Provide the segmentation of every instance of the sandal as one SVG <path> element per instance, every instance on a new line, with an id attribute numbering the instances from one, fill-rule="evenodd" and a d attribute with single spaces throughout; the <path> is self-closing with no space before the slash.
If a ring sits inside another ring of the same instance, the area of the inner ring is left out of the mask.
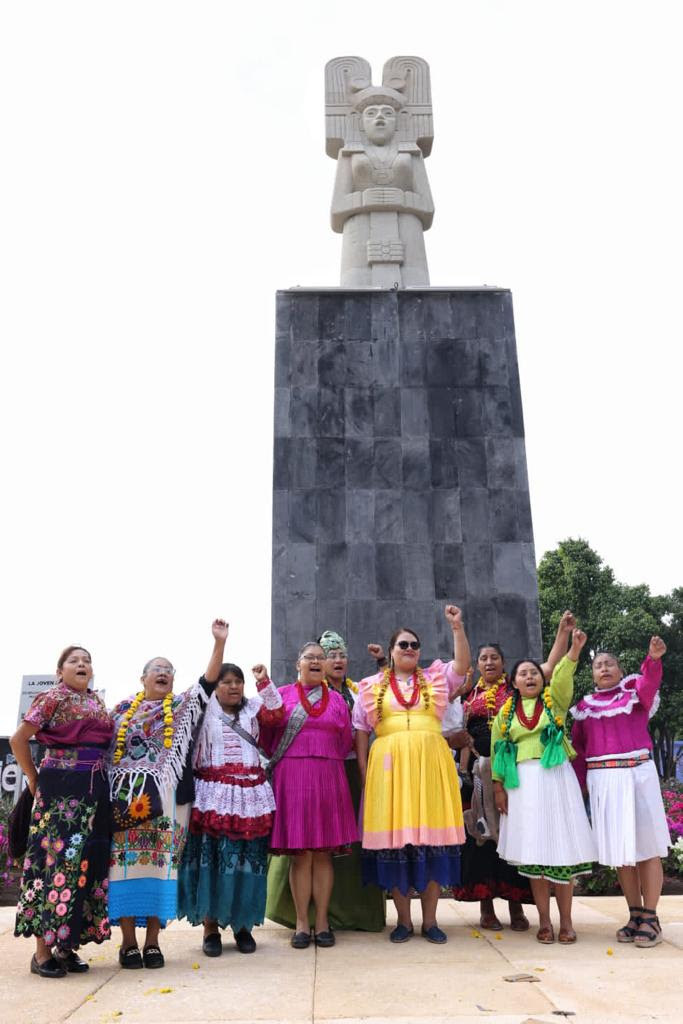
<path id="1" fill-rule="evenodd" d="M 629 907 L 630 918 L 626 926 L 619 929 L 616 933 L 617 940 L 622 943 L 629 943 L 633 942 L 641 923 L 641 917 L 642 907 Z"/>
<path id="2" fill-rule="evenodd" d="M 144 968 L 150 969 L 163 968 L 165 964 L 165 959 L 159 947 L 155 945 L 150 945 L 143 948 L 142 956 Z"/>
<path id="3" fill-rule="evenodd" d="M 552 926 L 547 926 L 539 929 L 536 937 L 538 942 L 545 944 L 551 944 L 555 942 L 554 932 Z"/>
<path id="4" fill-rule="evenodd" d="M 564 944 L 574 944 L 577 940 L 577 935 L 574 929 L 563 929 L 561 928 L 559 932 L 558 939 L 559 943 Z"/>
<path id="5" fill-rule="evenodd" d="M 646 908 L 642 908 L 639 922 L 639 926 L 635 933 L 633 941 L 636 946 L 643 948 L 654 946 L 663 941 L 662 929 L 658 918 L 655 911 Z"/>

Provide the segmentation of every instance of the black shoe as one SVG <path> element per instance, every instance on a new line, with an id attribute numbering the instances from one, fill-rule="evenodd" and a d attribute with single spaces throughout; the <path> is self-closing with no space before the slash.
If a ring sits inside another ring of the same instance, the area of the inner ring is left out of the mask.
<path id="1" fill-rule="evenodd" d="M 238 951 L 245 954 L 249 954 L 255 952 L 256 948 L 256 943 L 251 933 L 245 928 L 244 928 L 235 934 L 235 941 Z"/>
<path id="2" fill-rule="evenodd" d="M 48 978 L 60 978 L 66 975 L 66 970 L 53 955 L 48 960 L 41 963 L 38 962 L 35 953 L 31 959 L 30 968 L 30 972 L 37 975 Z"/>
<path id="3" fill-rule="evenodd" d="M 394 943 L 401 943 L 409 940 L 413 936 L 414 932 L 412 925 L 408 927 L 399 923 L 392 931 L 389 936 L 390 941 Z"/>
<path id="4" fill-rule="evenodd" d="M 336 941 L 334 934 L 331 929 L 329 929 L 315 934 L 315 945 L 322 948 L 328 948 L 334 946 Z"/>
<path id="5" fill-rule="evenodd" d="M 121 967 L 125 969 L 142 969 L 143 965 L 142 957 L 139 948 L 135 946 L 126 949 L 120 948 L 118 956 Z"/>
<path id="6" fill-rule="evenodd" d="M 84 961 L 77 955 L 75 951 L 72 950 L 64 953 L 56 952 L 54 955 L 60 964 L 65 968 L 68 973 L 86 973 L 89 969 L 89 964 Z"/>
<path id="7" fill-rule="evenodd" d="M 421 933 L 428 941 L 437 944 L 443 944 L 447 942 L 447 935 L 435 924 L 428 928 L 422 926 Z"/>
<path id="8" fill-rule="evenodd" d="M 222 941 L 220 933 L 212 933 L 205 936 L 202 945 L 202 952 L 208 957 L 219 957 L 222 953 Z"/>
<path id="9" fill-rule="evenodd" d="M 150 969 L 163 968 L 165 964 L 165 959 L 159 947 L 155 945 L 151 945 L 143 948 L 142 958 L 144 967 Z"/>
<path id="10" fill-rule="evenodd" d="M 290 945 L 296 949 L 304 949 L 309 947 L 311 939 L 309 932 L 300 931 L 302 932 L 296 932 L 291 936 Z"/>

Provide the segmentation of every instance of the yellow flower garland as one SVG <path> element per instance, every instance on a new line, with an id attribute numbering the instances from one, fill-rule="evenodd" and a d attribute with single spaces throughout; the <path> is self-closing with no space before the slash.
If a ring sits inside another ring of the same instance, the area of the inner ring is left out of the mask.
<path id="1" fill-rule="evenodd" d="M 384 668 L 382 681 L 379 687 L 374 686 L 372 691 L 377 693 L 376 700 L 377 720 L 381 722 L 383 715 L 383 703 L 385 695 L 390 683 L 392 669 L 388 665 Z M 422 669 L 418 666 L 415 671 L 421 696 L 426 711 L 430 706 L 430 696 L 429 685 Z"/>
<path id="2" fill-rule="evenodd" d="M 145 697 L 144 690 L 136 695 L 131 704 L 123 716 L 117 732 L 116 744 L 112 763 L 117 764 L 122 758 L 125 746 L 125 738 L 132 718 Z M 171 749 L 173 740 L 174 724 L 172 706 L 173 694 L 169 693 L 163 700 L 162 704 L 164 715 L 164 737 L 163 744 L 166 749 Z"/>

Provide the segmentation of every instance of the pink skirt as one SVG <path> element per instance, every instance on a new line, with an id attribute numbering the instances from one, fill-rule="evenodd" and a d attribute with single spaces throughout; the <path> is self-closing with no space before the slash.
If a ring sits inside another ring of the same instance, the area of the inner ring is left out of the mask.
<path id="1" fill-rule="evenodd" d="M 343 760 L 314 757 L 299 758 L 285 756 L 275 768 L 272 782 L 276 807 L 270 850 L 275 853 L 293 853 L 309 850 L 344 852 L 359 836 Z"/>

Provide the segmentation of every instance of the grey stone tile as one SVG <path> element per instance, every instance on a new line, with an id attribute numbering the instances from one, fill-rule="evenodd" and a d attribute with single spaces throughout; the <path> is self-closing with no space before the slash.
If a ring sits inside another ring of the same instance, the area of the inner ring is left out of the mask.
<path id="1" fill-rule="evenodd" d="M 533 600 L 537 599 L 538 589 L 535 550 L 533 541 L 520 544 L 524 577 L 522 592 L 526 597 Z"/>
<path id="2" fill-rule="evenodd" d="M 347 572 L 347 547 L 345 543 L 319 543 L 317 545 L 317 592 L 319 596 L 328 593 L 332 596 L 332 592 L 336 583 L 344 589 Z"/>
<path id="3" fill-rule="evenodd" d="M 507 358 L 507 348 L 504 335 L 495 337 L 484 337 L 479 339 L 477 343 L 479 355 L 480 375 L 481 383 L 485 386 L 509 386 L 509 376 Z"/>
<path id="4" fill-rule="evenodd" d="M 273 600 L 278 599 L 283 600 L 286 588 L 288 577 L 288 544 L 286 541 L 281 543 L 274 542 L 272 550 L 272 584 Z"/>
<path id="5" fill-rule="evenodd" d="M 371 307 L 371 337 L 373 341 L 382 341 L 391 340 L 395 348 L 399 333 L 399 324 L 397 295 L 395 291 L 389 292 L 379 292 L 374 295 Z"/>
<path id="6" fill-rule="evenodd" d="M 296 340 L 314 340 L 319 338 L 319 304 L 317 295 L 303 294 L 291 295 L 291 337 Z"/>
<path id="7" fill-rule="evenodd" d="M 398 494 L 399 503 L 402 507 L 403 538 L 406 543 L 415 544 L 428 544 L 432 536 L 432 519 L 431 492 L 427 490 L 422 491 L 418 490 L 413 491 L 405 490 L 402 494 Z"/>
<path id="8" fill-rule="evenodd" d="M 455 449 L 458 468 L 458 481 L 462 488 L 483 487 L 487 485 L 487 463 L 485 441 L 479 437 L 469 439 L 456 439 L 455 444 Z"/>
<path id="9" fill-rule="evenodd" d="M 316 442 L 317 457 L 316 466 L 316 485 L 320 487 L 343 487 L 345 482 L 346 460 L 346 449 L 344 440 L 340 437 L 319 437 Z"/>
<path id="10" fill-rule="evenodd" d="M 460 500 L 462 531 L 463 540 L 466 544 L 490 541 L 489 528 L 489 494 L 486 488 L 467 488 L 461 487 L 460 492 Z"/>
<path id="11" fill-rule="evenodd" d="M 383 439 L 375 441 L 374 452 L 375 465 L 374 480 L 375 488 L 394 488 L 402 486 L 402 453 L 400 440 Z"/>
<path id="12" fill-rule="evenodd" d="M 344 301 L 345 324 L 344 331 L 344 341 L 369 341 L 371 337 L 371 308 L 372 296 L 368 294 L 361 294 L 353 295 L 347 294 Z"/>
<path id="13" fill-rule="evenodd" d="M 273 681 L 280 687 L 288 684 L 295 674 L 288 661 L 283 656 L 282 658 L 273 656 L 271 661 L 270 670 L 270 675 Z M 273 651 L 276 649 L 273 645 Z"/>
<path id="14" fill-rule="evenodd" d="M 347 619 L 346 606 L 344 598 L 334 599 L 334 593 L 324 589 L 325 597 L 316 601 L 315 616 L 315 638 L 319 637 L 325 630 L 333 630 L 346 639 L 347 635 Z"/>
<path id="15" fill-rule="evenodd" d="M 378 386 L 396 386 L 400 385 L 399 372 L 399 341 L 397 335 L 390 335 L 385 338 L 379 338 L 372 344 L 375 369 L 375 378 L 373 382 Z"/>
<path id="16" fill-rule="evenodd" d="M 317 435 L 323 437 L 343 437 L 345 430 L 345 388 L 341 387 L 320 387 L 318 394 L 317 423 Z"/>
<path id="17" fill-rule="evenodd" d="M 398 292 L 398 299 L 399 325 L 400 335 L 403 342 L 418 342 L 424 345 L 426 341 L 425 320 L 424 314 L 425 302 L 421 295 Z"/>
<path id="18" fill-rule="evenodd" d="M 359 542 L 348 545 L 347 554 L 347 595 L 367 599 L 376 597 L 375 552 L 375 547 L 374 543 Z"/>
<path id="19" fill-rule="evenodd" d="M 433 387 L 478 387 L 481 381 L 480 374 L 480 361 L 476 342 L 462 339 L 452 339 L 429 344 L 427 351 L 427 381 Z"/>
<path id="20" fill-rule="evenodd" d="M 403 549 L 403 554 L 405 578 L 405 595 L 410 600 L 435 600 L 435 589 L 434 570 L 431 544 L 404 544 Z"/>
<path id="21" fill-rule="evenodd" d="M 319 343 L 315 341 L 295 340 L 291 342 L 290 380 L 293 387 L 318 387 L 318 371 Z"/>
<path id="22" fill-rule="evenodd" d="M 528 640 L 528 630 L 526 614 L 526 602 L 524 598 L 512 594 L 506 595 L 498 594 L 494 599 L 498 611 L 499 629 L 499 641 L 505 653 L 506 668 L 511 671 L 515 662 L 522 658 L 532 656 L 527 648 Z"/>
<path id="23" fill-rule="evenodd" d="M 424 305 L 424 319 L 425 335 L 428 342 L 441 341 L 456 337 L 451 306 L 450 295 L 445 292 L 433 292 L 425 294 Z"/>
<path id="24" fill-rule="evenodd" d="M 311 544 L 315 542 L 317 534 L 318 508 L 318 496 L 316 491 L 298 489 L 289 491 L 289 541 L 296 543 L 306 542 Z"/>
<path id="25" fill-rule="evenodd" d="M 304 438 L 298 437 L 289 439 L 288 453 L 289 469 L 289 486 L 296 488 L 309 488 L 315 486 L 317 467 L 317 440 L 313 438 Z"/>
<path id="26" fill-rule="evenodd" d="M 346 322 L 345 311 L 345 303 L 344 298 L 336 294 L 320 295 L 319 300 L 318 329 L 317 337 L 322 341 L 343 341 L 345 337 L 345 326 Z"/>
<path id="27" fill-rule="evenodd" d="M 432 510 L 431 520 L 432 526 L 432 537 L 434 541 L 460 544 L 462 540 L 462 527 L 460 505 L 460 492 L 456 489 L 434 490 L 430 495 Z"/>
<path id="28" fill-rule="evenodd" d="M 378 624 L 378 602 L 374 600 L 369 600 L 358 597 L 349 597 L 347 604 L 347 627 L 348 631 L 347 642 L 353 638 L 353 645 L 351 649 L 353 656 L 358 658 L 358 646 L 365 648 L 368 643 L 387 643 L 380 631 Z"/>
<path id="29" fill-rule="evenodd" d="M 519 539 L 524 542 L 533 542 L 533 530 L 532 515 L 528 490 L 521 489 L 515 491 L 515 498 L 516 502 Z"/>
<path id="30" fill-rule="evenodd" d="M 344 385 L 346 380 L 346 352 L 345 343 L 338 341 L 323 341 L 318 345 L 317 366 L 317 380 L 320 385 L 336 387 Z"/>
<path id="31" fill-rule="evenodd" d="M 346 345 L 346 375 L 345 379 L 347 387 L 353 387 L 366 388 L 382 386 L 387 384 L 381 368 L 376 342 L 370 342 L 348 341 Z"/>
<path id="32" fill-rule="evenodd" d="M 273 461 L 273 485 L 275 489 L 287 489 L 290 485 L 290 457 L 291 439 L 277 436 L 274 438 Z"/>
<path id="33" fill-rule="evenodd" d="M 457 388 L 455 392 L 455 400 L 457 435 L 459 438 L 480 437 L 486 432 L 483 426 L 482 403 L 482 390 L 468 388 Z"/>
<path id="34" fill-rule="evenodd" d="M 515 447 L 516 441 L 510 437 L 495 436 L 487 438 L 485 441 L 487 476 L 488 485 L 493 488 L 510 487 L 515 487 L 517 483 L 517 455 Z"/>
<path id="35" fill-rule="evenodd" d="M 403 438 L 429 438 L 428 390 L 424 388 L 413 387 L 400 389 L 400 430 L 396 430 L 396 434 L 400 432 Z"/>
<path id="36" fill-rule="evenodd" d="M 516 483 L 518 487 L 529 492 L 529 486 L 526 457 L 525 442 L 523 437 L 514 437 L 513 442 L 515 452 L 516 470 Z"/>
<path id="37" fill-rule="evenodd" d="M 509 489 L 490 489 L 489 494 L 489 515 L 490 537 L 492 541 L 519 541 L 519 533 L 518 529 L 516 491 Z"/>
<path id="38" fill-rule="evenodd" d="M 402 340 L 399 352 L 399 382 L 404 388 L 421 387 L 426 383 L 427 375 L 427 349 L 424 341 Z"/>
<path id="39" fill-rule="evenodd" d="M 516 437 L 524 437 L 524 423 L 521 394 L 521 389 L 516 351 L 516 344 L 514 334 L 506 336 L 507 359 L 509 370 L 509 397 L 512 434 Z"/>
<path id="40" fill-rule="evenodd" d="M 456 437 L 458 431 L 456 425 L 457 406 L 456 402 L 458 392 L 451 388 L 432 388 L 428 394 L 428 407 L 431 437 L 435 439 Z"/>
<path id="41" fill-rule="evenodd" d="M 496 590 L 499 594 L 508 593 L 522 595 L 526 598 L 532 598 L 536 591 L 535 566 L 530 566 L 524 550 L 526 546 L 517 542 L 513 543 L 493 543 L 494 565 L 494 578 Z"/>
<path id="42" fill-rule="evenodd" d="M 431 487 L 436 488 L 456 488 L 459 484 L 460 475 L 458 466 L 457 443 L 453 438 L 435 439 L 431 438 L 429 443 L 431 466 Z"/>
<path id="43" fill-rule="evenodd" d="M 478 336 L 479 330 L 477 312 L 479 304 L 479 295 L 471 292 L 457 292 L 450 296 L 453 331 L 453 336 L 462 339 L 474 339 Z"/>
<path id="44" fill-rule="evenodd" d="M 403 559 L 403 546 L 399 544 L 387 543 L 380 543 L 376 544 L 375 564 L 377 593 L 386 598 L 405 598 L 406 594 L 405 583 L 405 575 Z"/>
<path id="45" fill-rule="evenodd" d="M 318 506 L 316 537 L 319 541 L 341 542 L 346 539 L 346 490 L 342 481 L 339 487 L 322 489 L 317 492 Z"/>
<path id="46" fill-rule="evenodd" d="M 542 663 L 544 657 L 548 652 L 543 652 L 541 626 L 538 603 L 538 600 L 527 600 L 526 605 L 527 631 L 527 648 L 529 656 Z"/>
<path id="47" fill-rule="evenodd" d="M 346 497 L 346 537 L 349 542 L 365 541 L 374 536 L 375 516 L 375 492 L 371 489 L 348 489 Z"/>
<path id="48" fill-rule="evenodd" d="M 283 387 L 288 386 L 291 382 L 291 342 L 288 334 L 276 339 L 274 359 L 274 382 L 276 387 Z"/>
<path id="49" fill-rule="evenodd" d="M 374 390 L 374 431 L 375 437 L 389 437 L 394 438 L 401 434 L 401 390 L 397 387 L 381 387 Z"/>
<path id="50" fill-rule="evenodd" d="M 287 565 L 284 583 L 284 594 L 291 599 L 312 599 L 315 595 L 316 555 L 315 545 L 311 543 L 292 543 L 287 546 Z"/>
<path id="51" fill-rule="evenodd" d="M 274 410 L 274 433 L 275 437 L 290 436 L 290 389 L 287 387 L 275 387 Z"/>
<path id="52" fill-rule="evenodd" d="M 370 437 L 374 436 L 374 399 L 371 387 L 345 388 L 345 432 L 347 437 L 357 436 Z"/>
<path id="53" fill-rule="evenodd" d="M 346 482 L 348 487 L 355 488 L 371 488 L 374 476 L 374 441 L 370 438 L 347 437 L 345 444 L 346 460 Z"/>
<path id="54" fill-rule="evenodd" d="M 314 386 L 298 387 L 291 388 L 290 414 L 291 433 L 293 437 L 311 437 L 318 433 L 318 388 Z"/>
<path id="55" fill-rule="evenodd" d="M 482 598 L 468 597 L 466 604 L 465 623 L 468 638 L 471 645 L 472 659 L 476 660 L 478 650 L 481 645 L 492 643 L 499 643 L 499 634 L 498 611 L 490 595 Z"/>
<path id="56" fill-rule="evenodd" d="M 466 588 L 466 593 L 470 596 L 477 598 L 489 597 L 495 592 L 492 550 L 492 545 L 488 543 L 466 543 L 464 547 L 464 561 Z"/>
<path id="57" fill-rule="evenodd" d="M 419 630 L 418 626 L 411 619 L 419 617 L 413 602 L 409 602 L 383 594 L 378 601 L 375 610 L 375 632 L 380 638 L 377 642 L 382 643 L 388 658 L 389 654 L 389 640 L 396 631 L 404 627 Z"/>
<path id="58" fill-rule="evenodd" d="M 436 600 L 446 603 L 451 602 L 456 594 L 462 594 L 466 592 L 465 583 L 464 546 L 459 544 L 434 544 L 433 548 L 435 591 Z"/>
<path id="59" fill-rule="evenodd" d="M 291 327 L 291 299 L 289 294 L 285 292 L 276 292 L 276 336 L 288 335 Z"/>
<path id="60" fill-rule="evenodd" d="M 428 440 L 419 439 L 403 441 L 402 464 L 403 487 L 407 490 L 424 490 L 430 488 L 431 478 L 431 464 Z"/>
<path id="61" fill-rule="evenodd" d="M 364 539 L 373 538 L 379 543 L 400 543 L 404 541 L 402 495 L 400 490 L 378 489 L 375 493 L 374 531 Z"/>
<path id="62" fill-rule="evenodd" d="M 315 601 L 311 599 L 290 600 L 286 607 L 285 614 L 287 637 L 286 662 L 285 677 L 282 682 L 292 682 L 296 677 L 295 663 L 298 650 L 307 641 L 315 638 Z"/>
<path id="63" fill-rule="evenodd" d="M 482 425 L 484 435 L 502 435 L 509 436 L 512 423 L 512 417 L 509 392 L 507 388 L 492 387 L 483 389 L 481 393 Z"/>
<path id="64" fill-rule="evenodd" d="M 289 509 L 290 493 L 288 489 L 274 489 L 273 494 L 273 504 L 272 508 L 273 524 L 273 544 L 282 544 L 288 542 L 289 538 Z"/>

